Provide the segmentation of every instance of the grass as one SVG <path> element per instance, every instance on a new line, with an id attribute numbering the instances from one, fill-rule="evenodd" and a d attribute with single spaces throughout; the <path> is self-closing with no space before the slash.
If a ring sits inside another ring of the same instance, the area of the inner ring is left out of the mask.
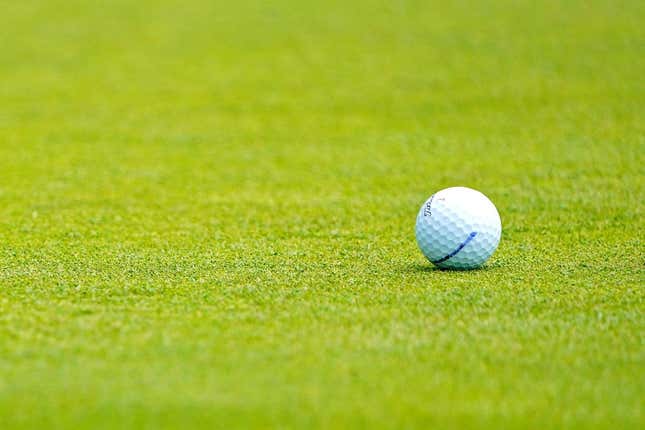
<path id="1" fill-rule="evenodd" d="M 0 427 L 4 429 L 199 428 L 642 428 L 645 391 L 643 218 L 645 149 L 645 7 L 638 1 L 339 2 L 79 1 L 31 1 L 5 4 L 0 21 Z M 499 249 L 484 269 L 465 273 L 434 270 L 417 249 L 412 232 L 417 209 L 431 192 L 457 184 L 480 189 L 496 203 L 505 227 Z"/>

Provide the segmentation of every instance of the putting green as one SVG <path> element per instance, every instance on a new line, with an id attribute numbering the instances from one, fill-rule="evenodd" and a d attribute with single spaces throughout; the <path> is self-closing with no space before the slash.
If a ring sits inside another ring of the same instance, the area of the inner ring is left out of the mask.
<path id="1" fill-rule="evenodd" d="M 0 429 L 202 428 L 572 428 L 643 429 L 645 345 L 643 223 L 645 147 L 645 4 L 641 1 L 483 1 L 479 2 L 377 1 L 37 1 L 5 3 L 0 22 Z M 435 271 L 415 246 L 414 223 L 418 208 L 433 191 L 458 184 L 482 190 L 498 207 L 504 228 L 499 250 L 482 270 L 466 272 Z"/>

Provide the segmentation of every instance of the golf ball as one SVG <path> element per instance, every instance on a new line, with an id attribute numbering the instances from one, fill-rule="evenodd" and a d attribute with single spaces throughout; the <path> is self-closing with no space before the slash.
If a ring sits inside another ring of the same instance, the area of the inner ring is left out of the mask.
<path id="1" fill-rule="evenodd" d="M 437 267 L 449 269 L 473 269 L 482 265 L 495 251 L 499 243 L 501 235 L 501 221 L 497 210 L 493 203 L 481 192 L 465 187 L 453 187 L 439 191 L 428 198 L 421 208 L 416 219 L 416 225 L 415 232 L 418 245 L 425 257 Z"/>

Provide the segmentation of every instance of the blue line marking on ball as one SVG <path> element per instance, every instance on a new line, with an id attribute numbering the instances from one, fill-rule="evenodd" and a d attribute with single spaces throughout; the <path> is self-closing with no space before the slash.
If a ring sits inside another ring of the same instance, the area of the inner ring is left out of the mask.
<path id="1" fill-rule="evenodd" d="M 447 255 L 437 260 L 432 260 L 430 261 L 434 264 L 438 264 L 444 262 L 449 259 L 456 255 L 458 253 L 471 241 L 472 241 L 477 234 L 477 232 L 471 232 L 464 242 L 463 242 L 453 251 Z"/>

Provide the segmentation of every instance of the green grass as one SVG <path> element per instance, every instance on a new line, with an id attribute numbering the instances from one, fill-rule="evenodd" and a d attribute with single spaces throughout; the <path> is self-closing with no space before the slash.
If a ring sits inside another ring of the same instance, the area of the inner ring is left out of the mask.
<path id="1" fill-rule="evenodd" d="M 643 250 L 645 156 L 645 7 L 642 1 L 485 1 L 479 2 L 377 1 L 128 1 L 90 2 L 77 0 L 4 2 L 0 18 L 0 428 L 355 428 L 636 429 L 645 426 L 645 260 Z M 498 205 L 505 231 L 498 251 L 482 270 L 466 272 L 435 271 L 416 248 L 413 231 L 417 209 L 432 192 L 456 184 L 480 189 Z"/>

